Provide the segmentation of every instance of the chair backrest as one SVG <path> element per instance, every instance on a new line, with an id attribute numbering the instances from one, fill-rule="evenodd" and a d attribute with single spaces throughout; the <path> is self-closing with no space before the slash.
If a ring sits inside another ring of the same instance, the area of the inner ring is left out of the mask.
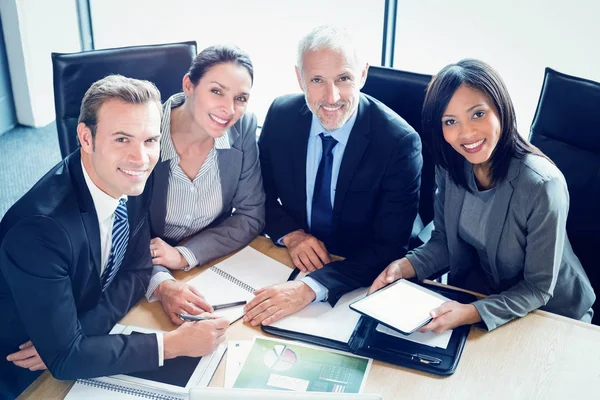
<path id="1" fill-rule="evenodd" d="M 596 292 L 600 294 L 600 259 L 597 252 L 600 245 L 600 126 L 597 119 L 600 109 L 600 83 L 568 75 L 546 68 L 544 82 L 530 134 L 530 141 L 554 161 L 565 177 L 570 195 L 570 206 L 567 224 L 567 232 L 575 252 L 587 273 Z"/>
<path id="2" fill-rule="evenodd" d="M 362 91 L 385 104 L 408 122 L 420 135 L 423 148 L 423 165 L 419 207 L 419 214 L 424 225 L 433 220 L 433 197 L 435 186 L 434 168 L 430 140 L 421 134 L 421 113 L 427 87 L 432 77 L 431 75 L 420 74 L 383 67 L 369 67 L 368 77 Z"/>
<path id="3" fill-rule="evenodd" d="M 163 102 L 172 95 L 182 90 L 182 78 L 189 68 L 193 59 L 197 53 L 195 40 L 181 43 L 137 46 L 88 51 L 84 52 L 64 54 L 60 53 L 52 53 L 56 121 L 61 153 L 63 158 L 75 150 L 79 145 L 76 136 L 76 128 L 83 96 L 92 83 L 110 74 L 120 74 L 127 77 L 148 80 L 156 84 L 161 93 Z"/>

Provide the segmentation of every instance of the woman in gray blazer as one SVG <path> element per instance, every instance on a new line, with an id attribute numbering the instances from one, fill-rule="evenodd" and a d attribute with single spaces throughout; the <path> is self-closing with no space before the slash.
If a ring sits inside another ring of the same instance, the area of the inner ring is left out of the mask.
<path id="1" fill-rule="evenodd" d="M 180 324 L 179 313 L 197 314 L 205 310 L 212 311 L 211 307 L 194 288 L 174 281 L 169 270 L 190 270 L 245 246 L 264 228 L 264 196 L 256 139 L 256 119 L 253 114 L 245 113 L 253 81 L 253 66 L 248 56 L 236 46 L 210 46 L 198 54 L 193 61 L 189 71 L 183 78 L 183 92 L 174 95 L 165 102 L 161 131 L 161 157 L 154 171 L 155 176 L 151 211 L 152 239 L 150 248 L 155 268 L 147 293 L 148 300 L 160 299 L 163 307 L 173 322 Z"/>
<path id="2" fill-rule="evenodd" d="M 569 195 L 564 177 L 554 164 L 536 148 L 518 134 L 513 106 L 503 81 L 491 67 L 479 60 L 464 60 L 441 69 L 429 85 L 422 113 L 423 133 L 431 136 L 436 166 L 435 227 L 430 241 L 390 264 L 373 283 L 371 292 L 397 279 L 415 277 L 422 280 L 449 266 L 451 284 L 489 295 L 469 305 L 448 301 L 430 312 L 433 320 L 421 330 L 440 332 L 465 324 L 482 323 L 488 331 L 538 308 L 590 322 L 595 294 L 585 273 L 567 238 L 566 225 L 569 203 Z"/>

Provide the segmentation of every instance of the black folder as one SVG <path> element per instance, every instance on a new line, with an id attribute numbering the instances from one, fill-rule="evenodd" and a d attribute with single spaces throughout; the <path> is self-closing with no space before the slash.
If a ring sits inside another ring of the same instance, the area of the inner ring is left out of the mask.
<path id="1" fill-rule="evenodd" d="M 362 316 L 356 326 L 348 343 L 283 329 L 271 326 L 262 326 L 262 330 L 267 333 L 339 350 L 414 369 L 438 375 L 450 375 L 455 372 L 470 329 L 470 325 L 462 326 L 454 329 L 448 345 L 446 349 L 432 347 L 379 332 L 375 329 L 379 322 L 366 316 Z M 448 288 L 430 284 L 420 283 L 420 285 L 461 303 L 470 303 L 476 300 L 476 296 Z"/>

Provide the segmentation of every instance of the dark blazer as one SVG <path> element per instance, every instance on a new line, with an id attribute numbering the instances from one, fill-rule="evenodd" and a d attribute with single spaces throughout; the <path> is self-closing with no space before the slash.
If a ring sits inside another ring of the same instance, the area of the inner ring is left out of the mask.
<path id="1" fill-rule="evenodd" d="M 358 287 L 370 285 L 379 273 L 393 260 L 403 256 L 407 252 L 409 237 L 417 211 L 422 163 L 420 138 L 411 126 L 390 109 L 370 96 L 361 94 L 357 118 L 344 152 L 337 183 L 333 211 L 333 230 L 332 239 L 324 243 L 330 253 L 346 257 L 344 261 L 335 262 L 309 275 L 329 289 L 329 303 L 334 305 L 343 294 Z M 308 232 L 306 205 L 306 166 L 307 146 L 312 116 L 302 93 L 278 97 L 270 107 L 259 140 L 260 159 L 266 196 L 266 232 L 274 241 L 295 230 L 302 229 Z"/>
<path id="2" fill-rule="evenodd" d="M 263 230 L 265 221 L 264 210 L 265 195 L 264 194 L 256 141 L 256 118 L 252 113 L 247 113 L 229 129 L 228 135 L 231 149 L 217 149 L 218 164 L 222 191 L 223 209 L 220 215 L 207 227 L 185 240 L 185 246 L 195 255 L 199 266 L 246 246 Z M 170 160 L 160 160 L 154 171 L 155 181 L 151 207 L 151 217 L 152 235 L 160 237 L 173 246 L 178 244 L 164 237 L 170 169 Z M 154 266 L 155 272 L 169 270 L 162 266 Z"/>
<path id="3" fill-rule="evenodd" d="M 429 241 L 406 255 L 416 271 L 417 279 L 424 279 L 449 265 L 451 284 L 490 295 L 474 303 L 487 329 L 491 330 L 517 317 L 521 317 L 538 308 L 577 319 L 584 317 L 594 302 L 596 297 L 582 266 L 572 249 L 566 233 L 566 222 L 569 205 L 569 195 L 564 177 L 557 167 L 546 159 L 535 155 L 528 155 L 521 159 L 513 158 L 506 179 L 497 185 L 495 197 L 487 226 L 486 246 L 494 289 L 492 293 L 484 288 L 470 285 L 472 271 L 480 268 L 479 259 L 473 247 L 460 238 L 458 233 L 459 219 L 466 191 L 451 180 L 447 171 L 439 167 L 436 169 L 435 228 Z M 465 163 L 465 173 L 472 173 L 471 163 Z"/>
<path id="4" fill-rule="evenodd" d="M 106 335 L 110 330 L 144 294 L 152 271 L 149 250 L 149 234 L 148 213 L 152 180 L 148 181 L 146 190 L 141 196 L 129 197 L 127 203 L 130 231 L 127 251 L 122 265 L 113 281 L 103 294 L 100 284 L 100 269 L 101 255 L 98 221 L 92 198 L 84 180 L 79 149 L 53 168 L 7 212 L 0 225 L 0 308 L 2 315 L 0 322 L 0 363 L 5 362 L 7 354 L 17 351 L 20 344 L 31 340 L 53 376 L 58 379 L 73 379 L 118 374 L 149 369 L 159 365 L 156 335 Z"/>

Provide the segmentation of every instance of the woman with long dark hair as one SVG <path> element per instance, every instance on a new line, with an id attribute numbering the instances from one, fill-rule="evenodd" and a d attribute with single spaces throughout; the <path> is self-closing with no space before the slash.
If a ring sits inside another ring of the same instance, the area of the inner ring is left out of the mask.
<path id="1" fill-rule="evenodd" d="M 518 133 L 513 105 L 502 79 L 489 65 L 477 60 L 467 59 L 443 68 L 432 80 L 428 88 L 422 114 L 423 133 L 431 138 L 436 167 L 435 227 L 430 241 L 390 264 L 373 283 L 371 292 L 397 279 L 416 277 L 422 280 L 450 266 L 450 284 L 489 295 L 471 304 L 461 304 L 450 300 L 431 312 L 432 321 L 421 330 L 440 332 L 462 325 L 481 322 L 488 331 L 539 308 L 589 322 L 593 314 L 591 307 L 595 299 L 593 289 L 567 238 L 566 225 L 569 203 L 569 195 L 564 177 L 552 162 Z"/>

